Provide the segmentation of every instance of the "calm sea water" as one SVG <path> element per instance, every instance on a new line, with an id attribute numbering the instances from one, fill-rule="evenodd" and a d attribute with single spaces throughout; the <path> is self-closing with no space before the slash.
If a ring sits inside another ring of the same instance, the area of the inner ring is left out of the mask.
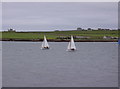
<path id="1" fill-rule="evenodd" d="M 51 48 L 50 50 L 42 50 L 40 49 L 41 45 L 41 42 L 3 42 L 2 52 L 3 66 L 3 87 L 117 87 L 118 85 L 118 45 L 117 43 L 107 42 L 76 42 L 77 51 L 73 52 L 67 52 L 66 50 L 68 43 L 66 42 L 51 42 L 49 43 Z"/>

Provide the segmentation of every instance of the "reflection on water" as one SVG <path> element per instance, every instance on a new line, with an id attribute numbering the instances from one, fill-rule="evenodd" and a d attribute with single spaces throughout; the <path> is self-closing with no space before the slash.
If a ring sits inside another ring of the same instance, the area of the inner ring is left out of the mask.
<path id="1" fill-rule="evenodd" d="M 28 87 L 26 86 L 33 87 L 103 87 L 116 87 L 118 84 L 118 57 L 118 45 L 117 43 L 113 43 L 93 42 L 82 42 L 76 43 L 77 51 L 73 52 L 68 52 L 66 51 L 68 43 L 62 42 L 53 42 L 49 43 L 52 49 L 48 50 L 40 50 L 41 44 L 40 42 L 3 42 L 3 87 Z"/>

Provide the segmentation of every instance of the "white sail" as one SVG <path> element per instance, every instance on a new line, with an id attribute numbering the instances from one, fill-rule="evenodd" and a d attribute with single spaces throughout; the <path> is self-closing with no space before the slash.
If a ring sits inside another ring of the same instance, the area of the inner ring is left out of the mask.
<path id="1" fill-rule="evenodd" d="M 76 49 L 76 47 L 74 41 L 73 36 L 71 36 L 71 49 Z"/>
<path id="2" fill-rule="evenodd" d="M 67 48 L 69 51 L 71 47 L 70 48 L 71 43 L 70 41 Z"/>
<path id="3" fill-rule="evenodd" d="M 76 47 L 74 41 L 73 36 L 71 36 L 71 39 L 68 45 L 67 49 L 68 51 L 71 50 L 76 50 Z"/>
<path id="4" fill-rule="evenodd" d="M 44 39 L 42 43 L 42 49 L 47 48 L 49 48 L 49 45 L 47 41 L 46 36 L 44 36 Z"/>

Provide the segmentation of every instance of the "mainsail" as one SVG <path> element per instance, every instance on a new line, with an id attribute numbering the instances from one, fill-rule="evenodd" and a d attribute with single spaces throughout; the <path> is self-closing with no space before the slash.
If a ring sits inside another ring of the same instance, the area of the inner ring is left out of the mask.
<path id="1" fill-rule="evenodd" d="M 68 48 L 66 49 L 71 50 L 76 50 L 76 47 L 74 41 L 73 36 L 71 36 L 71 39 L 68 45 Z"/>
<path id="2" fill-rule="evenodd" d="M 46 36 L 44 34 L 44 39 L 42 43 L 42 49 L 49 49 L 49 45 L 47 41 Z"/>

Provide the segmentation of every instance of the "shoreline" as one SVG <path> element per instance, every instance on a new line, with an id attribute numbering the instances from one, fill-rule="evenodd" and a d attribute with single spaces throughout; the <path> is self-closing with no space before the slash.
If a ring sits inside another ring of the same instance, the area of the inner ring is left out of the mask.
<path id="1" fill-rule="evenodd" d="M 42 39 L 0 39 L 0 41 L 13 41 L 18 42 L 16 41 L 25 42 L 42 42 L 44 40 Z M 104 40 L 100 39 L 95 40 L 93 39 L 87 39 L 83 40 L 73 40 L 76 42 L 118 42 L 118 39 L 113 39 L 115 40 L 108 39 Z M 47 39 L 48 42 L 69 42 L 71 40 L 67 40 L 53 39 Z"/>

